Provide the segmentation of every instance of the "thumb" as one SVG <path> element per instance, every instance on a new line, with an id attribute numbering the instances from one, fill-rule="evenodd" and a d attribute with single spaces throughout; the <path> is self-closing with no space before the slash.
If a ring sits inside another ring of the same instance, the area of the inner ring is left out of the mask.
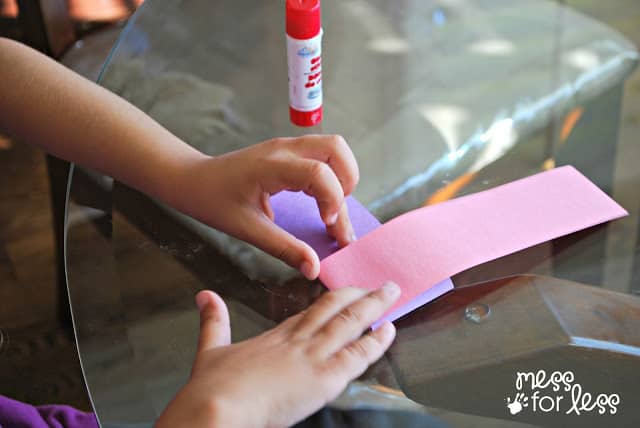
<path id="1" fill-rule="evenodd" d="M 228 308 L 220 296 L 213 292 L 208 290 L 203 290 L 196 295 L 196 303 L 200 312 L 200 333 L 198 345 L 198 352 L 201 352 L 218 347 L 225 346 L 230 344 L 231 336 Z"/>

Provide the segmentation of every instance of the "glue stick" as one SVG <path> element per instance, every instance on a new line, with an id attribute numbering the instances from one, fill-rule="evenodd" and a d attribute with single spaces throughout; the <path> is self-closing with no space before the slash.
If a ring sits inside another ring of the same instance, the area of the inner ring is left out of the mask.
<path id="1" fill-rule="evenodd" d="M 322 33 L 321 22 L 320 0 L 286 0 L 286 24 L 289 91 L 289 106 L 291 122 L 297 126 L 308 127 L 319 124 L 322 120 L 323 113 L 322 104 L 322 73 L 321 50 Z"/>

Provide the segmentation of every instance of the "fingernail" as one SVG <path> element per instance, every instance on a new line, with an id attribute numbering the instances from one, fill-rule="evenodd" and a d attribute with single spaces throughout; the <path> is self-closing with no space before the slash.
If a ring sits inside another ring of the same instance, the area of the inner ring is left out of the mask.
<path id="1" fill-rule="evenodd" d="M 336 224 L 338 216 L 338 212 L 327 217 L 326 222 L 326 223 L 328 226 L 332 226 Z"/>
<path id="2" fill-rule="evenodd" d="M 196 297 L 196 304 L 199 310 L 202 311 L 207 304 L 208 303 L 208 299 L 205 293 L 198 293 Z"/>
<path id="3" fill-rule="evenodd" d="M 355 242 L 357 240 L 357 236 L 356 236 L 355 232 L 352 232 L 350 236 L 350 242 Z"/>
<path id="4" fill-rule="evenodd" d="M 401 291 L 398 285 L 392 282 L 388 282 L 382 287 L 385 295 L 390 298 L 394 298 L 400 295 Z"/>
<path id="5" fill-rule="evenodd" d="M 311 263 L 307 261 L 305 261 L 301 264 L 300 269 L 301 273 L 308 279 L 310 280 L 314 279 L 313 274 L 313 267 Z"/>
<path id="6" fill-rule="evenodd" d="M 379 327 L 382 329 L 385 336 L 387 335 L 391 335 L 395 334 L 395 327 L 390 321 L 386 321 Z"/>

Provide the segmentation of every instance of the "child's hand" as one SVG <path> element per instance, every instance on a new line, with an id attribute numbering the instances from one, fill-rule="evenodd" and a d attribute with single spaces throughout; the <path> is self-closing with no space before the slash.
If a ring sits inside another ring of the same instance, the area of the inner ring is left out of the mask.
<path id="1" fill-rule="evenodd" d="M 317 200 L 320 215 L 327 227 L 328 233 L 335 238 L 340 246 L 346 245 L 354 239 L 353 230 L 343 198 L 354 190 L 359 178 L 358 166 L 352 152 L 341 136 L 318 136 L 294 138 L 280 138 L 213 158 L 208 157 L 187 168 L 185 184 L 176 192 L 182 194 L 181 201 L 173 203 L 182 210 L 204 222 L 227 233 L 252 244 L 300 270 L 309 279 L 317 278 L 320 269 L 318 256 L 310 246 L 275 225 L 269 201 L 270 196 L 283 190 L 303 191 Z"/>
<path id="2" fill-rule="evenodd" d="M 325 294 L 305 311 L 290 318 L 275 328 L 259 336 L 230 346 L 230 328 L 227 308 L 220 297 L 209 291 L 201 291 L 196 298 L 200 310 L 201 328 L 198 349 L 190 379 L 165 410 L 157 423 L 156 428 L 171 427 L 280 427 L 289 426 L 303 419 L 337 397 L 350 381 L 362 374 L 370 365 L 381 357 L 395 337 L 395 329 L 389 321 L 373 332 L 361 336 L 362 332 L 383 315 L 401 293 L 397 285 L 389 284 L 375 291 L 353 288 L 345 288 Z"/>
<path id="3" fill-rule="evenodd" d="M 141 111 L 117 96 L 80 77 L 49 58 L 21 44 L 0 37 L 0 129 L 19 140 L 37 145 L 54 155 L 105 173 L 186 213 L 212 226 L 251 243 L 300 270 L 310 279 L 317 278 L 320 269 L 318 257 L 309 246 L 275 226 L 268 200 L 269 196 L 282 190 L 302 190 L 315 197 L 329 233 L 343 246 L 351 241 L 353 233 L 343 198 L 352 192 L 358 181 L 358 168 L 354 157 L 344 140 L 336 136 L 308 136 L 299 138 L 277 139 L 216 158 L 206 156 L 173 135 Z"/>

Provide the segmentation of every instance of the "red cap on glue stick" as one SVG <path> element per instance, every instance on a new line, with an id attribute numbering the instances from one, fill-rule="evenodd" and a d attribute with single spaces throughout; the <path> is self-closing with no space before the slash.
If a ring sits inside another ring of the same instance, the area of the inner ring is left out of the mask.
<path id="1" fill-rule="evenodd" d="M 320 0 L 287 0 L 286 5 L 286 33 L 293 38 L 300 40 L 310 39 L 317 36 L 321 30 L 321 17 Z"/>
<path id="2" fill-rule="evenodd" d="M 290 119 L 295 125 L 307 127 L 319 124 L 322 120 L 322 79 L 321 56 L 321 36 L 322 38 L 320 0 L 286 0 L 286 20 L 287 46 L 289 69 Z"/>

